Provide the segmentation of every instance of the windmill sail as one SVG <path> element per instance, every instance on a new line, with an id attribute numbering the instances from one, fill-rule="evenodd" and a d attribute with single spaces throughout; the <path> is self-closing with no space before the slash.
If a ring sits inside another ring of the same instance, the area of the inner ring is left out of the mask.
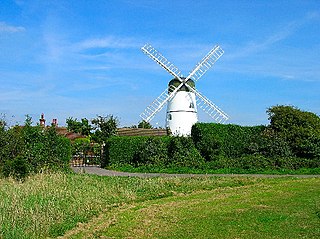
<path id="1" fill-rule="evenodd" d="M 204 96 L 198 91 L 194 89 L 193 90 L 194 92 L 197 96 L 197 103 L 198 107 L 202 109 L 205 112 L 213 119 L 217 122 L 219 123 L 223 123 L 229 119 L 229 116 L 224 112 L 216 105 L 206 97 Z"/>
<path id="2" fill-rule="evenodd" d="M 140 114 L 140 117 L 147 122 L 150 122 L 154 117 L 164 106 L 171 98 L 173 98 L 176 93 L 180 87 L 181 86 L 175 87 L 172 84 L 169 89 L 170 90 L 167 89 L 160 94 L 144 111 L 144 112 Z M 170 92 L 172 93 L 167 93 Z"/>
<path id="3" fill-rule="evenodd" d="M 205 74 L 207 70 L 209 70 L 218 59 L 222 56 L 224 52 L 220 46 L 216 46 L 211 50 L 210 50 L 208 54 L 201 60 L 189 74 L 189 76 L 185 79 L 187 80 L 191 78 L 195 83 L 198 79 L 199 79 Z"/>
<path id="4" fill-rule="evenodd" d="M 145 121 L 150 122 L 159 111 L 163 108 L 166 103 L 168 103 L 166 120 L 168 129 L 169 128 L 174 135 L 190 135 L 192 125 L 198 121 L 197 112 L 197 106 L 203 110 L 212 118 L 217 122 L 223 123 L 230 117 L 210 100 L 204 96 L 194 88 L 194 83 L 203 76 L 224 53 L 220 46 L 216 46 L 208 52 L 208 53 L 194 68 L 189 74 L 187 78 L 183 77 L 180 70 L 175 65 L 170 62 L 159 52 L 149 44 L 145 44 L 141 49 L 144 53 L 171 74 L 175 78 L 169 82 L 169 88 L 162 92 L 145 110 L 140 116 Z"/>
<path id="5" fill-rule="evenodd" d="M 164 56 L 149 44 L 145 44 L 141 49 L 143 52 L 158 64 L 161 66 L 172 75 L 177 78 L 181 80 L 182 74 L 181 76 L 181 71 L 172 63 L 167 60 Z"/>

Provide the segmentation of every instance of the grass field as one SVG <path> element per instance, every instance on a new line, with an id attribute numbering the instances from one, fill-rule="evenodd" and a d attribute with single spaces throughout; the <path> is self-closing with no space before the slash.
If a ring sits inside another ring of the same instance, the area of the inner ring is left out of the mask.
<path id="1" fill-rule="evenodd" d="M 145 179 L 135 178 L 103 177 L 85 175 L 65 174 L 60 174 L 43 174 L 32 176 L 23 183 L 18 183 L 9 179 L 0 179 L 0 221 L 1 229 L 0 238 L 55 238 L 59 236 L 66 238 L 218 238 L 320 238 L 320 178 L 303 179 L 287 178 L 270 179 L 240 178 L 154 178 Z"/>

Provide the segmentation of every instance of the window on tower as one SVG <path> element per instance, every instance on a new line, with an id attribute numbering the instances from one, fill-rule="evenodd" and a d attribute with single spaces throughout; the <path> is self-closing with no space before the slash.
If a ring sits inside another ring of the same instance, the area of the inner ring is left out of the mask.
<path id="1" fill-rule="evenodd" d="M 194 108 L 194 104 L 191 102 L 189 106 L 189 108 Z"/>
<path id="2" fill-rule="evenodd" d="M 170 113 L 168 116 L 168 120 L 172 120 L 172 115 Z"/>

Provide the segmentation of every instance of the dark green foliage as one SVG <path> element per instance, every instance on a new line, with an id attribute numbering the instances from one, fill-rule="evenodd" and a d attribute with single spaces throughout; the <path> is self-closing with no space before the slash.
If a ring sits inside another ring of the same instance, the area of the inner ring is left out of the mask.
<path id="1" fill-rule="evenodd" d="M 159 137 L 149 137 L 145 139 L 147 140 L 142 141 L 138 148 L 133 157 L 133 162 L 134 166 L 143 166 L 141 165 L 150 166 L 158 166 L 162 167 L 166 165 L 168 161 L 167 148 L 167 142 L 165 142 L 163 138 Z"/>
<path id="2" fill-rule="evenodd" d="M 151 124 L 150 123 L 145 121 L 146 120 L 142 120 L 140 123 L 139 121 L 138 128 L 152 129 L 153 128 Z"/>
<path id="3" fill-rule="evenodd" d="M 43 170 L 48 170 L 65 168 L 68 166 L 71 156 L 71 145 L 68 139 L 58 135 L 54 127 L 44 128 L 37 126 L 31 126 L 31 118 L 27 116 L 25 124 L 23 127 L 17 126 L 7 129 L 0 129 L 1 144 L 0 151 L 0 172 L 5 176 L 9 175 L 19 179 L 25 177 L 30 172 L 34 172 L 36 173 Z"/>
<path id="4" fill-rule="evenodd" d="M 277 134 L 271 129 L 270 128 L 266 128 L 263 132 L 260 138 L 258 138 L 258 145 L 256 153 L 261 154 L 267 157 L 292 157 L 294 156 L 290 146 L 288 142 Z"/>
<path id="5" fill-rule="evenodd" d="M 270 124 L 269 128 L 273 130 L 275 134 L 279 135 L 283 139 L 289 144 L 293 152 L 297 157 L 308 158 L 320 158 L 320 117 L 313 113 L 304 111 L 292 106 L 283 106 L 282 105 L 270 107 L 267 111 L 269 116 Z"/>
<path id="6" fill-rule="evenodd" d="M 29 174 L 30 170 L 30 165 L 28 161 L 23 157 L 22 156 L 18 156 L 12 160 L 6 160 L 3 165 L 2 172 L 5 177 L 7 177 L 11 176 L 16 179 L 19 180 L 23 180 Z"/>
<path id="7" fill-rule="evenodd" d="M 111 137 L 116 135 L 117 126 L 119 125 L 119 121 L 116 116 L 115 118 L 113 115 L 109 115 L 105 117 L 103 116 L 99 116 L 91 121 L 94 126 L 94 130 L 95 130 L 92 136 L 93 140 L 98 143 L 102 143 L 107 141 L 107 139 Z"/>
<path id="8" fill-rule="evenodd" d="M 93 141 L 97 143 L 101 143 L 101 144 L 106 141 L 109 137 L 116 135 L 116 132 L 119 121 L 117 118 L 112 115 L 104 116 L 98 116 L 90 121 L 92 122 L 90 123 L 89 119 L 83 118 L 79 121 L 70 117 L 66 120 L 67 126 L 68 131 L 81 134 L 81 135 L 86 136 L 90 136 Z"/>
<path id="9" fill-rule="evenodd" d="M 78 118 L 73 119 L 73 117 L 70 117 L 66 119 L 67 129 L 69 132 L 80 133 L 81 133 L 82 124 L 81 122 L 76 119 Z"/>
<path id="10" fill-rule="evenodd" d="M 70 159 L 71 155 L 71 145 L 69 140 L 61 136 L 57 135 L 55 127 L 50 127 L 45 129 L 38 126 L 32 127 L 34 126 L 25 125 L 22 129 L 22 136 L 24 143 L 24 147 L 22 153 L 24 157 L 31 165 L 34 172 L 38 172 L 46 168 L 61 168 L 65 167 L 68 163 Z"/>
<path id="11" fill-rule="evenodd" d="M 304 112 L 296 108 L 289 106 L 277 106 L 268 109 L 269 118 L 271 122 L 269 126 L 252 126 L 229 125 L 210 123 L 197 123 L 192 128 L 191 138 L 185 137 L 154 138 L 142 137 L 120 137 L 112 138 L 107 144 L 105 148 L 106 158 L 106 165 L 131 165 L 131 167 L 138 167 L 147 169 L 151 167 L 161 169 L 175 168 L 177 170 L 184 168 L 203 169 L 209 170 L 228 169 L 232 171 L 237 170 L 244 170 L 244 172 L 259 172 L 271 170 L 300 170 L 304 168 L 311 169 L 320 168 L 320 120 L 318 116 L 309 112 Z"/>
<path id="12" fill-rule="evenodd" d="M 78 119 L 72 119 L 74 118 L 70 117 L 66 120 L 67 126 L 68 131 L 81 134 L 81 135 L 88 136 L 91 134 L 91 130 L 93 129 L 89 122 L 89 120 L 85 118 L 82 118 L 81 121 L 76 120 Z"/>
<path id="13" fill-rule="evenodd" d="M 169 165 L 173 167 L 188 167 L 195 168 L 203 166 L 204 162 L 204 158 L 200 155 L 199 151 L 196 149 L 194 144 L 191 138 L 187 137 L 171 137 L 169 142 L 168 149 Z"/>
<path id="14" fill-rule="evenodd" d="M 221 156 L 227 157 L 234 158 L 240 157 L 244 155 L 251 154 L 251 150 L 255 148 L 259 148 L 259 144 L 258 140 L 265 128 L 264 126 L 254 126 L 254 127 L 234 125 L 229 124 L 229 125 L 210 123 L 197 123 L 192 127 L 192 131 L 191 135 L 193 140 L 196 147 L 204 158 L 208 161 L 215 160 L 216 157 Z"/>
<path id="15" fill-rule="evenodd" d="M 103 165 L 113 165 L 130 164 L 134 164 L 134 158 L 136 154 L 148 137 L 139 136 L 123 137 L 119 137 L 115 136 L 117 137 L 112 137 L 107 140 L 104 149 Z"/>
<path id="16" fill-rule="evenodd" d="M 177 137 L 144 137 L 141 136 L 137 137 L 113 137 L 108 140 L 105 147 L 104 166 L 111 165 L 115 166 L 129 164 L 134 166 L 159 167 L 198 167 L 204 163 L 204 160 L 195 147 L 191 138 Z"/>
<path id="17" fill-rule="evenodd" d="M 320 168 L 320 160 L 291 157 L 285 157 L 287 158 L 280 157 L 276 157 L 272 158 L 261 155 L 247 155 L 239 158 L 234 158 L 220 157 L 215 161 L 213 161 L 207 164 L 207 167 L 211 169 L 222 169 L 220 168 L 229 169 L 241 169 L 248 173 L 249 172 L 262 172 L 270 170 L 274 170 L 278 171 L 285 170 L 297 170 L 305 168 L 308 169 L 316 168 Z"/>
<path id="18" fill-rule="evenodd" d="M 76 138 L 72 144 L 72 155 L 87 155 L 91 149 L 90 140 L 89 138 Z"/>

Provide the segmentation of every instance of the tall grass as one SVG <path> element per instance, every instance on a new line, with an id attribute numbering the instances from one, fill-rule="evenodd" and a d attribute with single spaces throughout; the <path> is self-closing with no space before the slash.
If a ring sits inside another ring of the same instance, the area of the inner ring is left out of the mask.
<path id="1" fill-rule="evenodd" d="M 25 183 L 20 183 L 12 179 L 0 179 L 0 238 L 6 239 L 19 238 L 39 238 L 56 237 L 62 235 L 67 231 L 73 228 L 80 222 L 85 222 L 104 211 L 108 211 L 115 207 L 128 203 L 166 197 L 179 194 L 183 194 L 201 190 L 208 190 L 219 187 L 248 185 L 258 182 L 260 179 L 236 178 L 155 178 L 149 179 L 114 177 L 105 177 L 58 173 L 51 174 L 40 174 L 34 175 L 26 179 Z"/>

